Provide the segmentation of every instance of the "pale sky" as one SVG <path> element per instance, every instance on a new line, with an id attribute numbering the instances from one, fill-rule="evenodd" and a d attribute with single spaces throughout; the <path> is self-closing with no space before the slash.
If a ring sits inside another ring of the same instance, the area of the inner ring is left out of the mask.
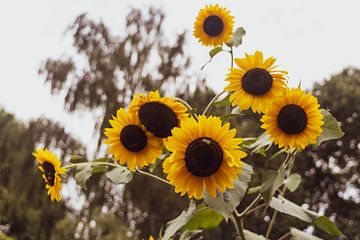
<path id="1" fill-rule="evenodd" d="M 224 77 L 230 61 L 228 54 L 221 53 L 201 72 L 200 67 L 207 61 L 209 48 L 199 45 L 192 35 L 193 22 L 200 8 L 209 3 L 217 3 L 228 8 L 235 17 L 235 27 L 243 26 L 247 31 L 243 44 L 235 53 L 235 57 L 242 57 L 245 52 L 252 53 L 256 50 L 262 50 L 265 56 L 275 56 L 281 69 L 289 71 L 290 86 L 296 86 L 301 79 L 303 88 L 310 88 L 315 81 L 320 81 L 348 66 L 360 67 L 360 33 L 359 29 L 360 17 L 360 0 L 338 0 L 279 0 L 197 1 L 184 0 L 180 1 L 150 0 L 135 1 L 127 0 L 66 0 L 58 1 L 40 0 L 24 1 L 14 0 L 10 1 L 0 0 L 0 105 L 23 121 L 41 116 L 45 116 L 63 123 L 68 131 L 88 145 L 94 145 L 93 132 L 93 117 L 90 113 L 68 114 L 63 110 L 63 96 L 51 97 L 48 85 L 44 85 L 44 79 L 37 74 L 41 62 L 50 57 L 56 58 L 71 51 L 71 39 L 63 35 L 65 30 L 80 13 L 88 12 L 90 17 L 103 20 L 114 34 L 120 34 L 124 26 L 124 19 L 131 6 L 139 7 L 156 6 L 161 7 L 166 14 L 165 22 L 166 32 L 170 39 L 173 33 L 188 30 L 187 48 L 193 59 L 192 71 L 206 77 L 208 83 L 214 90 L 219 91 L 225 86 Z"/>

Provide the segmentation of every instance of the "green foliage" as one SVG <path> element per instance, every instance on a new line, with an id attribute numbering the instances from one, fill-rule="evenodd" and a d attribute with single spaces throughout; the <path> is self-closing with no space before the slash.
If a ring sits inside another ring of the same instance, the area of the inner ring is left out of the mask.
<path id="1" fill-rule="evenodd" d="M 234 188 L 226 190 L 224 193 L 218 193 L 216 198 L 212 198 L 207 192 L 205 192 L 204 199 L 205 203 L 210 207 L 218 212 L 227 220 L 232 213 L 239 204 L 245 195 L 248 187 L 249 182 L 250 182 L 253 171 L 252 167 L 249 165 L 244 163 L 243 169 L 241 173 L 237 179 L 233 181 Z"/>
<path id="2" fill-rule="evenodd" d="M 294 192 L 299 186 L 301 182 L 301 175 L 297 174 L 298 173 L 294 173 L 292 174 L 286 179 L 285 179 L 284 183 L 287 188 L 288 189 L 292 192 Z"/>
<path id="3" fill-rule="evenodd" d="M 322 239 L 312 235 L 306 233 L 297 229 L 292 227 L 291 229 L 290 227 L 291 236 L 291 240 L 322 240 Z"/>
<path id="4" fill-rule="evenodd" d="M 220 52 L 223 51 L 222 47 L 218 47 L 211 49 L 209 53 L 209 56 L 212 58 Z"/>
<path id="5" fill-rule="evenodd" d="M 280 170 L 276 171 L 270 170 L 265 171 L 262 178 L 262 182 L 260 191 L 263 198 L 267 203 L 269 203 L 274 195 L 277 189 L 284 183 L 285 169 L 283 165 L 278 169 Z"/>
<path id="6" fill-rule="evenodd" d="M 246 32 L 244 28 L 242 27 L 240 27 L 236 29 L 231 40 L 226 44 L 229 46 L 237 47 L 241 45 L 242 44 L 242 40 L 243 38 L 246 34 Z"/>
<path id="7" fill-rule="evenodd" d="M 316 218 L 313 222 L 317 227 L 321 229 L 327 233 L 332 236 L 338 237 L 343 236 L 343 235 L 334 223 L 335 222 L 330 221 L 327 217 L 323 216 L 319 216 L 321 217 Z"/>
<path id="8" fill-rule="evenodd" d="M 340 138 L 344 136 L 344 132 L 341 129 L 338 122 L 337 121 L 330 113 L 330 112 L 323 109 L 321 109 L 321 114 L 325 117 L 323 118 L 324 124 L 322 127 L 323 131 L 321 135 L 319 136 L 317 140 L 317 144 L 319 145 L 323 142 L 326 141 Z"/>
<path id="9" fill-rule="evenodd" d="M 189 230 L 205 229 L 209 229 L 217 227 L 223 220 L 224 218 L 220 214 L 213 210 L 205 206 L 205 204 L 200 204 L 196 209 L 192 217 L 191 218 L 183 228 Z"/>
<path id="10" fill-rule="evenodd" d="M 122 166 L 119 166 L 115 168 L 106 173 L 106 177 L 111 180 L 114 184 L 124 184 L 130 182 L 133 176 L 133 175 L 127 168 Z"/>

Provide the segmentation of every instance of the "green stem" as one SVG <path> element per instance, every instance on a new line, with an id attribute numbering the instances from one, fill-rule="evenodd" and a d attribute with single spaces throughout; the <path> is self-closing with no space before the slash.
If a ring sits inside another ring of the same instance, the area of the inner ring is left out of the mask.
<path id="1" fill-rule="evenodd" d="M 70 164 L 63 166 L 63 168 L 68 169 L 73 168 L 79 166 L 83 166 L 90 165 L 94 166 L 95 165 L 105 165 L 114 167 L 118 167 L 119 165 L 114 163 L 104 162 L 83 162 L 79 163 Z"/>
<path id="2" fill-rule="evenodd" d="M 230 216 L 230 220 L 231 220 L 234 226 L 236 233 L 236 239 L 246 240 L 244 234 L 243 229 L 241 227 L 237 222 L 235 216 L 234 218 L 234 214 Z"/>
<path id="3" fill-rule="evenodd" d="M 291 173 L 294 161 L 296 157 L 297 150 L 296 148 L 292 150 L 291 150 L 287 157 L 284 161 L 283 163 L 284 167 L 288 167 L 287 175 L 288 177 Z M 266 232 L 265 238 L 269 238 L 270 234 L 276 219 L 278 213 L 277 210 L 274 210 L 274 212 L 269 224 L 268 228 Z M 287 189 L 285 184 L 284 184 L 281 191 L 280 195 L 283 196 L 285 195 Z"/>
<path id="4" fill-rule="evenodd" d="M 226 92 L 224 91 L 221 92 L 215 96 L 214 97 L 209 103 L 206 107 L 204 111 L 203 110 L 203 115 L 206 115 L 209 110 L 215 101 L 224 93 Z"/>
<path id="5" fill-rule="evenodd" d="M 242 218 L 245 214 L 246 215 L 247 212 L 250 211 L 253 206 L 260 200 L 261 196 L 259 193 L 256 198 L 248 205 L 244 211 L 239 214 L 236 214 L 238 218 Z"/>
<path id="6" fill-rule="evenodd" d="M 257 193 L 261 190 L 261 186 L 257 186 L 255 187 L 249 188 L 247 192 L 247 195 L 251 195 L 252 194 Z"/>
<path id="7" fill-rule="evenodd" d="M 176 97 L 174 99 L 179 102 L 180 102 L 184 105 L 190 110 L 192 110 L 192 109 L 191 105 L 184 100 L 180 98 Z"/>
<path id="8" fill-rule="evenodd" d="M 153 178 L 167 184 L 171 186 L 174 186 L 171 183 L 166 180 L 162 178 L 147 172 L 139 169 L 137 169 L 135 170 L 139 173 Z"/>

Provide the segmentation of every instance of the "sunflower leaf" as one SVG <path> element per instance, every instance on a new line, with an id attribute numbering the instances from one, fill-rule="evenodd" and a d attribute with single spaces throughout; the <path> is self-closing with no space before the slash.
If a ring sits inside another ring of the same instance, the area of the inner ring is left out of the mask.
<path id="1" fill-rule="evenodd" d="M 220 118 L 223 123 L 228 121 L 232 118 L 234 118 L 244 115 L 242 114 L 235 114 L 231 113 L 229 114 L 225 114 L 221 116 L 220 117 Z"/>
<path id="2" fill-rule="evenodd" d="M 269 170 L 265 171 L 262 177 L 262 182 L 260 192 L 265 202 L 269 203 L 274 195 L 276 191 L 283 183 L 284 182 L 285 170 L 283 165 L 282 164 L 278 171 Z"/>
<path id="3" fill-rule="evenodd" d="M 224 219 L 222 215 L 212 209 L 205 206 L 205 204 L 200 204 L 196 209 L 193 215 L 183 228 L 184 229 L 190 230 L 203 229 L 207 229 L 216 228 L 222 221 Z"/>
<path id="4" fill-rule="evenodd" d="M 232 47 L 237 47 L 241 45 L 242 44 L 242 40 L 243 38 L 246 34 L 246 32 L 244 28 L 242 27 L 240 27 L 236 29 L 233 35 L 231 40 L 227 43 L 226 44 L 227 46 Z"/>
<path id="5" fill-rule="evenodd" d="M 220 108 L 225 107 L 230 104 L 229 100 L 230 96 L 228 94 L 226 97 L 221 100 L 215 102 L 213 105 L 215 108 Z"/>
<path id="6" fill-rule="evenodd" d="M 292 192 L 293 192 L 297 189 L 300 184 L 302 179 L 300 175 L 296 173 L 292 174 L 284 181 L 285 186 Z"/>
<path id="7" fill-rule="evenodd" d="M 239 204 L 245 195 L 250 181 L 253 170 L 251 166 L 245 163 L 244 164 L 242 172 L 237 179 L 233 181 L 234 188 L 227 190 L 223 193 L 218 192 L 216 198 L 212 198 L 206 190 L 204 198 L 205 203 L 210 207 L 219 213 L 227 220 L 232 213 Z"/>
<path id="8" fill-rule="evenodd" d="M 272 145 L 272 141 L 270 140 L 270 136 L 264 132 L 264 133 L 259 136 L 256 140 L 257 141 L 246 141 L 241 145 L 247 149 L 251 150 L 252 153 L 256 153 L 261 154 L 264 152 Z"/>
<path id="9" fill-rule="evenodd" d="M 168 240 L 179 230 L 190 220 L 195 210 L 196 206 L 195 202 L 192 200 L 191 199 L 188 209 L 183 211 L 178 217 L 170 221 L 166 224 L 166 228 L 164 234 L 161 239 L 164 240 Z"/>
<path id="10" fill-rule="evenodd" d="M 75 175 L 75 179 L 78 185 L 82 186 L 85 190 L 86 188 L 86 183 L 88 180 L 92 175 L 92 167 L 90 162 L 89 164 L 81 166 L 77 166 Z"/>
<path id="11" fill-rule="evenodd" d="M 211 49 L 209 52 L 209 56 L 212 58 L 216 55 L 222 51 L 223 51 L 222 47 L 218 47 Z"/>
<path id="12" fill-rule="evenodd" d="M 336 224 L 326 217 L 325 216 L 321 216 L 317 218 L 312 222 L 316 225 L 316 226 L 324 231 L 330 235 L 333 236 L 337 237 L 344 236 L 342 232 L 337 228 Z"/>
<path id="13" fill-rule="evenodd" d="M 321 135 L 318 137 L 317 141 L 317 145 L 320 145 L 322 142 L 335 139 L 341 138 L 344 134 L 344 133 L 341 129 L 338 122 L 337 121 L 331 114 L 330 112 L 324 109 L 321 109 L 320 111 L 324 118 L 323 117 L 324 124 L 322 127 L 323 131 Z"/>
<path id="14" fill-rule="evenodd" d="M 70 159 L 70 162 L 73 163 L 86 162 L 86 157 L 84 156 L 76 155 L 72 155 Z"/>
<path id="15" fill-rule="evenodd" d="M 123 184 L 127 183 L 131 181 L 133 175 L 127 168 L 122 166 L 118 166 L 105 174 L 108 179 L 115 184 Z"/>

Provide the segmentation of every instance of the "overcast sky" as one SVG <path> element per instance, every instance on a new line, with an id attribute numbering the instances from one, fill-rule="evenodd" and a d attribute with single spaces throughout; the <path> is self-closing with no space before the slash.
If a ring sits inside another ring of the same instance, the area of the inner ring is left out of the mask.
<path id="1" fill-rule="evenodd" d="M 40 63 L 48 57 L 57 57 L 71 51 L 71 40 L 63 36 L 64 30 L 81 13 L 88 12 L 90 17 L 104 21 L 114 34 L 120 34 L 124 25 L 124 19 L 131 6 L 140 7 L 157 6 L 162 8 L 166 14 L 165 22 L 166 34 L 170 37 L 174 33 L 186 30 L 188 34 L 187 48 L 193 59 L 193 70 L 207 77 L 208 84 L 217 92 L 225 86 L 223 79 L 229 64 L 229 55 L 220 53 L 213 62 L 200 73 L 200 68 L 208 59 L 208 48 L 199 45 L 192 35 L 193 22 L 200 8 L 209 3 L 217 3 L 230 9 L 235 18 L 235 27 L 242 26 L 248 31 L 244 43 L 236 52 L 235 57 L 243 56 L 245 52 L 263 51 L 265 56 L 275 56 L 281 68 L 289 72 L 291 86 L 296 86 L 301 79 L 303 88 L 310 88 L 313 82 L 322 80 L 348 66 L 360 67 L 360 33 L 359 29 L 360 17 L 360 1 L 356 0 L 339 1 L 335 0 L 270 0 L 205 1 L 183 0 L 179 1 L 163 0 L 140 1 L 122 0 L 72 0 L 52 1 L 46 0 L 10 1 L 0 0 L 0 106 L 25 121 L 31 118 L 45 116 L 63 123 L 67 130 L 88 145 L 92 145 L 93 119 L 92 114 L 84 113 L 73 115 L 66 114 L 63 109 L 63 98 L 50 96 L 48 85 L 44 85 L 43 79 L 37 73 Z"/>

